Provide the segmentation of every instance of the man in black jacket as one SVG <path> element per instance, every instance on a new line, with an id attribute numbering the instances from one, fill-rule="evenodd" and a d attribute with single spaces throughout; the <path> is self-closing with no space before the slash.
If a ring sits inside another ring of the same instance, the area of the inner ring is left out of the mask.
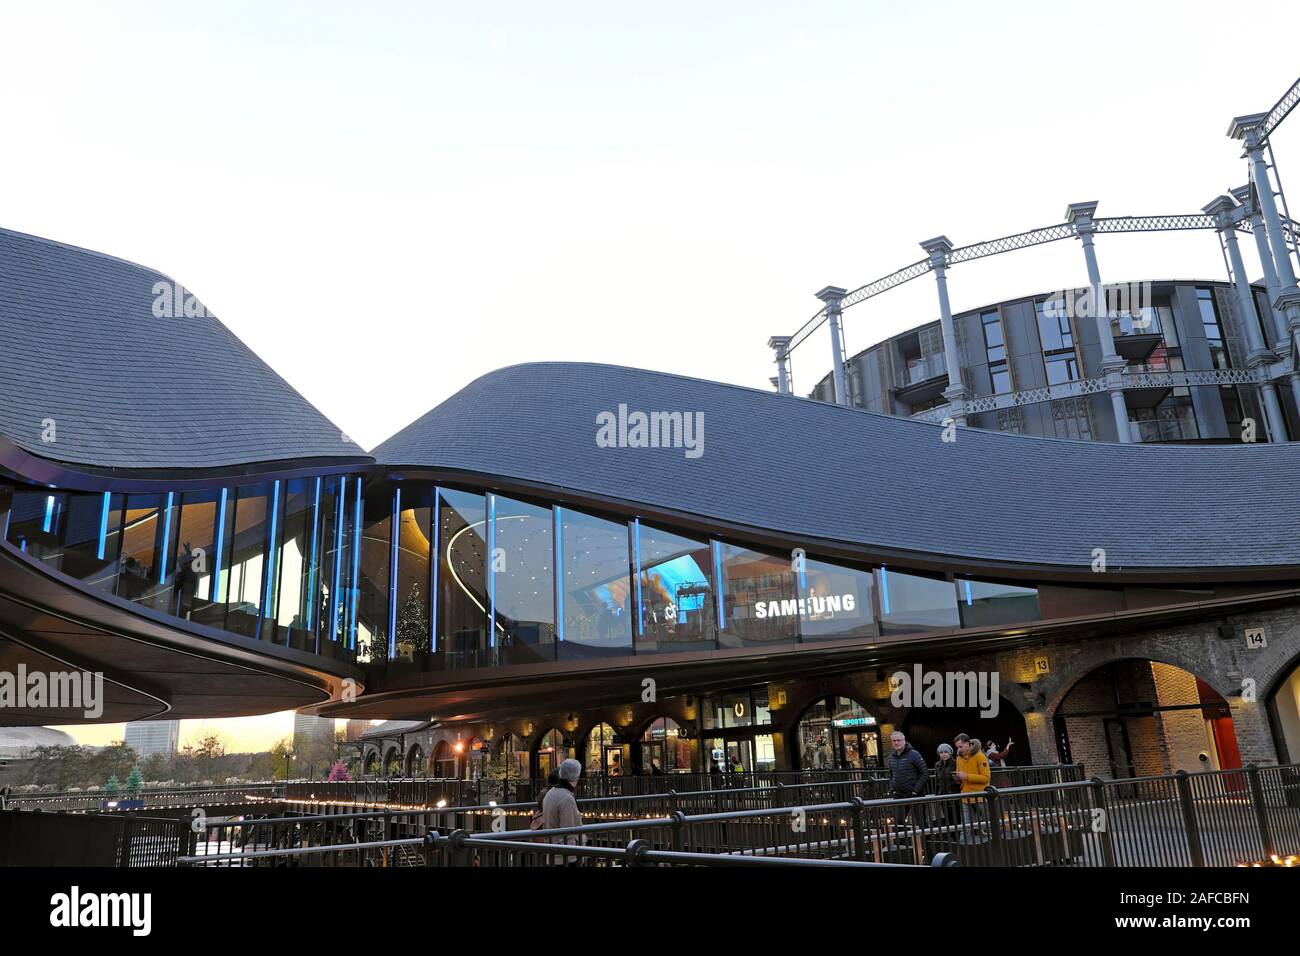
<path id="1" fill-rule="evenodd" d="M 927 787 L 928 779 L 928 768 L 921 754 L 908 743 L 904 734 L 895 730 L 891 735 L 892 752 L 888 759 L 891 777 L 890 784 L 890 794 L 896 799 L 910 799 L 924 795 Z M 910 806 L 904 806 L 899 812 L 896 822 L 900 824 L 907 822 Z"/>

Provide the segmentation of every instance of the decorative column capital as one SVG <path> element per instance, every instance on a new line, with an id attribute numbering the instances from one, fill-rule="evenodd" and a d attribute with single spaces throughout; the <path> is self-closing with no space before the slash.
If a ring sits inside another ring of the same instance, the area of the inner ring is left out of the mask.
<path id="1" fill-rule="evenodd" d="M 1239 214 L 1244 211 L 1231 196 L 1222 193 L 1209 203 L 1202 207 L 1202 211 L 1214 219 L 1217 230 L 1222 232 L 1233 228 L 1238 220 Z"/>
<path id="2" fill-rule="evenodd" d="M 1233 119 L 1227 132 L 1229 138 L 1241 140 L 1248 150 L 1259 148 L 1262 144 L 1261 127 L 1267 117 L 1268 113 L 1256 113 L 1239 116 Z"/>
<path id="3" fill-rule="evenodd" d="M 775 351 L 777 360 L 780 361 L 786 359 L 788 346 L 793 336 L 771 336 L 766 344 Z"/>
<path id="4" fill-rule="evenodd" d="M 828 313 L 837 313 L 841 311 L 841 301 L 847 293 L 846 289 L 834 286 L 828 286 L 815 293 L 815 296 L 824 303 Z"/>
<path id="5" fill-rule="evenodd" d="M 1288 325 L 1293 329 L 1300 327 L 1300 289 L 1293 286 L 1280 292 L 1273 304 L 1274 308 L 1285 313 L 1288 319 Z"/>
<path id="6" fill-rule="evenodd" d="M 1087 201 L 1068 204 L 1065 217 L 1067 223 L 1074 226 L 1077 235 L 1081 238 L 1090 237 L 1095 230 L 1094 218 L 1099 201 Z"/>
<path id="7" fill-rule="evenodd" d="M 932 268 L 941 269 L 946 267 L 948 257 L 954 248 L 952 242 L 945 236 L 941 235 L 918 243 L 928 255 Z"/>

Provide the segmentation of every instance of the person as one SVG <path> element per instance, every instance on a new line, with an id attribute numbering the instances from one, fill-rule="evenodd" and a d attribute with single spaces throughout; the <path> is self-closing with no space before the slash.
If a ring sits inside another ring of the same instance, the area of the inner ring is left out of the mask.
<path id="1" fill-rule="evenodd" d="M 556 829 L 582 826 L 583 820 L 576 801 L 576 789 L 582 770 L 581 763 L 569 757 L 559 765 L 556 784 L 547 791 L 542 801 L 542 829 Z M 582 840 L 577 834 L 567 834 L 555 838 L 552 842 L 568 845 L 578 845 Z M 577 866 L 577 856 L 554 856 L 555 865 Z"/>
<path id="2" fill-rule="evenodd" d="M 960 784 L 960 792 L 966 794 L 982 792 L 990 783 L 990 773 L 987 756 L 982 751 L 980 741 L 962 733 L 957 736 L 955 740 L 958 754 L 953 779 Z M 971 842 L 980 816 L 978 809 L 981 800 L 973 798 L 961 801 L 963 829 L 961 842 Z"/>
<path id="3" fill-rule="evenodd" d="M 1014 740 L 1009 737 L 1007 743 L 1003 749 L 999 751 L 995 749 L 995 741 L 991 741 L 986 753 L 991 768 L 1005 768 L 1007 765 L 1006 760 L 1014 744 Z"/>
<path id="4" fill-rule="evenodd" d="M 549 772 L 544 786 L 539 793 L 536 806 L 532 814 L 529 829 L 535 830 L 543 828 L 544 808 L 544 800 L 547 792 L 558 784 L 559 778 L 558 768 L 554 768 Z"/>
<path id="5" fill-rule="evenodd" d="M 921 754 L 909 745 L 902 731 L 894 731 L 891 735 L 892 751 L 888 758 L 890 774 L 890 795 L 896 799 L 912 799 L 925 795 L 929 770 Z M 899 813 L 897 823 L 906 823 L 912 806 L 906 804 Z"/>
<path id="6" fill-rule="evenodd" d="M 960 793 L 960 785 L 954 777 L 956 766 L 953 747 L 946 743 L 941 743 L 936 750 L 936 762 L 931 773 L 930 792 L 935 795 L 946 795 Z M 956 824 L 959 814 L 957 801 L 944 801 L 934 805 L 934 818 L 939 825 L 952 826 Z"/>

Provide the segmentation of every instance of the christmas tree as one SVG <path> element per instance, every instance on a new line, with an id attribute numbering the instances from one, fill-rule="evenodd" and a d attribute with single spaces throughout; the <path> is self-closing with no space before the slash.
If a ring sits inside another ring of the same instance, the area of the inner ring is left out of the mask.
<path id="1" fill-rule="evenodd" d="M 404 605 L 399 613 L 396 624 L 396 642 L 399 655 L 409 657 L 414 652 L 428 652 L 431 646 L 430 624 L 423 601 L 419 583 L 415 582 L 410 588 Z"/>
<path id="2" fill-rule="evenodd" d="M 114 797 L 118 795 L 120 788 L 119 782 L 115 773 L 109 778 L 104 788 L 105 796 Z"/>
<path id="3" fill-rule="evenodd" d="M 143 778 L 138 764 L 131 771 L 126 781 L 126 792 L 129 798 L 134 798 L 138 797 L 143 785 Z"/>

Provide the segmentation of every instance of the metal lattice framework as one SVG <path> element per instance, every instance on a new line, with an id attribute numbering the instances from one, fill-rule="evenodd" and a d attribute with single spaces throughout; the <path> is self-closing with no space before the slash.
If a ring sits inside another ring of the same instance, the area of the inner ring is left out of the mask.
<path id="1" fill-rule="evenodd" d="M 1044 227 L 1013 235 L 977 243 L 953 249 L 947 259 L 949 264 L 964 262 L 1025 248 L 1075 236 L 1075 230 L 1072 224 L 1064 223 L 1057 225 Z"/>
<path id="2" fill-rule="evenodd" d="M 1268 138 L 1300 101 L 1300 80 L 1298 78 L 1267 114 L 1261 125 L 1261 134 L 1264 139 Z"/>
<path id="3" fill-rule="evenodd" d="M 1097 233 L 1124 233 L 1199 230 L 1216 228 L 1215 220 L 1207 214 L 1198 213 L 1137 217 L 1114 217 L 1098 218 L 1093 220 Z"/>

